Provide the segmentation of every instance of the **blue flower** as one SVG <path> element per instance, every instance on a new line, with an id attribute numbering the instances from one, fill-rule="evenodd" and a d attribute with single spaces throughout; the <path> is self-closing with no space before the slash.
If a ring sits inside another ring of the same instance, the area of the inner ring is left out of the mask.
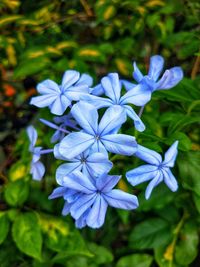
<path id="1" fill-rule="evenodd" d="M 69 161 L 68 163 L 65 163 L 59 166 L 56 171 L 56 179 L 58 184 L 62 185 L 61 182 L 62 184 L 63 177 L 76 170 L 82 171 L 85 174 L 91 177 L 95 177 L 100 175 L 106 172 L 107 173 L 109 172 L 113 165 L 111 161 L 109 161 L 108 156 L 104 153 L 90 153 L 90 150 L 87 150 L 74 158 L 70 160 L 60 155 L 59 150 L 59 144 L 57 144 L 54 148 L 54 155 L 56 158 Z"/>
<path id="2" fill-rule="evenodd" d="M 163 57 L 159 55 L 155 55 L 150 58 L 150 65 L 148 73 L 149 74 L 144 76 L 139 69 L 136 64 L 136 62 L 135 61 L 133 65 L 134 67 L 133 78 L 146 89 L 149 95 L 149 91 L 153 92 L 157 90 L 160 90 L 169 89 L 175 86 L 182 80 L 183 76 L 183 72 L 181 68 L 179 67 L 174 67 L 166 70 L 160 79 L 159 78 L 164 66 L 164 61 Z M 122 80 L 122 82 L 127 90 L 131 90 L 137 85 L 124 80 Z"/>
<path id="3" fill-rule="evenodd" d="M 89 75 L 83 74 L 80 78 L 80 73 L 73 70 L 69 70 L 64 73 L 62 80 L 62 84 L 60 86 L 53 81 L 48 79 L 37 85 L 37 89 L 41 96 L 37 96 L 32 98 L 30 103 L 40 108 L 45 107 L 49 107 L 51 113 L 58 115 L 62 115 L 64 113 L 68 106 L 70 106 L 72 101 L 78 101 L 81 95 L 89 93 L 89 87 L 92 83 L 92 79 Z"/>
<path id="4" fill-rule="evenodd" d="M 133 104 L 137 106 L 142 106 L 146 104 L 150 99 L 151 95 L 151 92 L 147 90 L 144 86 L 140 85 L 140 84 L 136 86 L 131 90 L 125 93 L 125 95 L 121 96 L 121 87 L 122 87 L 117 73 L 111 73 L 106 77 L 102 78 L 101 83 L 101 87 L 97 86 L 97 90 L 91 92 L 98 94 L 97 93 L 97 92 L 101 92 L 100 88 L 103 88 L 105 95 L 109 98 L 105 98 L 94 95 L 85 95 L 81 96 L 81 99 L 95 106 L 97 109 L 105 107 L 112 107 L 117 105 L 123 108 L 127 115 L 128 116 L 134 121 L 135 128 L 139 131 L 144 131 L 145 127 L 141 120 L 134 111 L 131 106 L 127 105 L 128 104 Z"/>
<path id="5" fill-rule="evenodd" d="M 160 183 L 163 181 L 170 189 L 170 190 L 174 192 L 178 189 L 178 185 L 176 180 L 171 171 L 170 168 L 174 166 L 174 163 L 176 159 L 178 151 L 177 149 L 178 141 L 175 141 L 165 154 L 163 162 L 160 154 L 154 151 L 139 145 L 138 144 L 138 149 L 135 155 L 149 164 L 138 167 L 126 173 L 126 176 L 129 182 L 134 186 L 147 181 L 152 180 L 147 187 L 145 194 L 146 199 L 149 199 L 153 189 Z"/>
<path id="6" fill-rule="evenodd" d="M 71 173 L 63 178 L 62 187 L 57 187 L 49 197 L 51 199 L 62 196 L 66 201 L 62 213 L 64 216 L 70 213 L 72 217 L 76 220 L 76 225 L 79 229 L 87 225 L 92 228 L 97 228 L 101 227 L 104 223 L 105 218 L 107 209 L 108 206 L 128 210 L 136 209 L 138 206 L 138 202 L 137 197 L 128 193 L 122 191 L 118 189 L 112 189 L 118 183 L 120 176 L 107 175 L 106 173 L 92 180 L 87 176 L 78 171 L 74 171 L 76 172 Z"/>
<path id="7" fill-rule="evenodd" d="M 132 155 L 137 149 L 137 144 L 134 137 L 122 134 L 115 134 L 116 130 L 124 123 L 126 119 L 126 115 L 124 111 L 120 106 L 116 106 L 111 109 L 108 109 L 104 114 L 98 126 L 98 114 L 97 110 L 93 105 L 80 101 L 79 103 L 75 104 L 71 110 L 71 113 L 79 125 L 82 127 L 83 131 L 75 132 L 69 134 L 60 142 L 59 147 L 59 153 L 66 158 L 71 159 L 77 156 L 86 150 L 90 148 L 92 149 L 92 152 L 98 152 L 107 153 L 107 151 L 118 154 L 127 155 Z"/>
<path id="8" fill-rule="evenodd" d="M 30 173 L 31 173 L 34 180 L 41 180 L 44 175 L 45 171 L 45 168 L 42 162 L 40 162 L 41 149 L 43 148 L 39 147 L 35 147 L 35 146 L 37 139 L 37 132 L 32 125 L 27 128 L 27 133 L 30 141 L 29 150 L 33 155 L 32 161 L 31 164 L 31 168 Z"/>

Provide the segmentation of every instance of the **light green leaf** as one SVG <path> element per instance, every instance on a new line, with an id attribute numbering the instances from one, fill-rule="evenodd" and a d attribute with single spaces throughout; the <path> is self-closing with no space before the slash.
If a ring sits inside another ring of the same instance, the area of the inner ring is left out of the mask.
<path id="1" fill-rule="evenodd" d="M 150 267 L 151 264 L 153 260 L 153 257 L 147 254 L 135 254 L 131 255 L 120 258 L 118 262 L 117 263 L 116 267 L 146 267 Z"/>
<path id="2" fill-rule="evenodd" d="M 30 256 L 39 260 L 41 260 L 42 237 L 40 227 L 38 223 L 38 219 L 35 213 L 27 212 L 29 213 L 20 214 L 16 219 L 13 224 L 12 231 L 13 238 L 15 242 L 17 247 L 24 253 L 29 256 Z"/>
<path id="3" fill-rule="evenodd" d="M 89 249 L 94 256 L 95 262 L 98 265 L 108 263 L 113 261 L 113 256 L 111 252 L 106 248 L 102 246 L 100 246 L 94 243 L 89 243 L 88 246 Z"/>

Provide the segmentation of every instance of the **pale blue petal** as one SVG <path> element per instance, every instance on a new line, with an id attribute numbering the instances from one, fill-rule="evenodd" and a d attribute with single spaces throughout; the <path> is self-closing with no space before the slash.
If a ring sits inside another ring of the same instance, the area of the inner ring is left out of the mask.
<path id="1" fill-rule="evenodd" d="M 59 148 L 59 153 L 66 158 L 71 159 L 75 157 L 90 147 L 95 141 L 94 137 L 86 133 L 80 132 L 73 132 L 75 133 L 71 133 L 65 137 L 63 139 L 60 143 Z"/>
<path id="2" fill-rule="evenodd" d="M 53 190 L 53 192 L 49 195 L 48 199 L 53 199 L 61 197 L 63 197 L 63 196 L 67 191 L 68 189 L 64 187 L 57 187 L 57 188 Z"/>
<path id="3" fill-rule="evenodd" d="M 101 139 L 102 142 L 107 150 L 110 152 L 123 155 L 131 155 L 136 152 L 137 148 L 137 142 L 136 142 L 134 137 L 122 134 L 112 134 L 108 135 L 104 135 Z"/>
<path id="4" fill-rule="evenodd" d="M 35 128 L 31 125 L 32 126 L 27 127 L 26 132 L 27 130 L 27 134 L 29 138 L 30 143 L 29 150 L 30 151 L 32 151 L 34 146 L 35 146 L 37 139 L 37 132 Z"/>
<path id="5" fill-rule="evenodd" d="M 114 105 L 116 106 L 111 106 L 111 107 L 107 109 L 102 118 L 99 124 L 99 129 L 98 133 L 102 136 L 107 134 L 121 125 L 126 121 L 126 113 L 122 107 L 118 105 Z"/>
<path id="6" fill-rule="evenodd" d="M 90 179 L 90 178 L 83 174 L 79 171 L 74 171 L 74 172 L 67 175 L 68 176 L 63 177 L 62 185 L 68 188 L 73 189 L 86 194 L 90 194 L 96 191 L 96 187 L 95 187 Z"/>
<path id="7" fill-rule="evenodd" d="M 70 104 L 71 104 L 71 102 L 65 95 L 61 95 L 59 96 L 55 99 L 55 100 L 50 106 L 51 113 L 57 115 L 62 115 Z"/>
<path id="8" fill-rule="evenodd" d="M 157 166 L 161 164 L 162 160 L 161 155 L 156 152 L 143 146 L 139 145 L 138 144 L 138 149 L 135 154 L 135 156 L 150 164 L 152 164 Z"/>
<path id="9" fill-rule="evenodd" d="M 111 161 L 109 161 L 108 156 L 106 154 L 100 153 L 92 153 L 87 159 L 87 168 L 89 173 L 94 176 L 98 176 L 106 172 L 107 173 L 109 172 L 113 165 Z"/>
<path id="10" fill-rule="evenodd" d="M 127 116 L 131 118 L 134 122 L 134 125 L 137 130 L 141 132 L 145 130 L 145 126 L 140 118 L 135 112 L 132 108 L 133 107 L 127 106 L 129 105 L 124 105 L 125 111 L 126 109 Z"/>
<path id="11" fill-rule="evenodd" d="M 68 203 L 66 200 L 64 206 L 62 210 L 62 215 L 65 216 L 69 214 L 70 213 L 70 209 L 72 205 L 72 203 Z"/>
<path id="12" fill-rule="evenodd" d="M 127 210 L 136 209 L 139 205 L 137 197 L 128 193 L 122 191 L 118 189 L 115 189 L 102 195 L 108 203 L 109 205 L 113 207 Z"/>
<path id="13" fill-rule="evenodd" d="M 53 81 L 48 79 L 46 80 L 45 80 L 37 85 L 37 91 L 41 94 L 60 94 L 60 89 L 58 85 Z"/>
<path id="14" fill-rule="evenodd" d="M 63 177 L 68 175 L 70 173 L 76 170 L 79 170 L 80 171 L 82 166 L 80 165 L 82 165 L 80 161 L 76 161 L 76 162 L 65 163 L 59 166 L 56 171 L 56 180 L 58 184 L 62 185 L 63 179 Z"/>
<path id="15" fill-rule="evenodd" d="M 53 150 L 54 156 L 57 160 L 58 159 L 62 160 L 66 160 L 68 159 L 59 152 L 59 147 L 60 143 L 56 144 L 54 147 L 54 152 Z"/>
<path id="16" fill-rule="evenodd" d="M 183 72 L 181 68 L 179 67 L 174 67 L 170 69 L 165 71 L 163 75 L 159 81 L 157 82 L 155 90 L 168 89 L 169 89 L 177 85 L 183 78 Z"/>
<path id="17" fill-rule="evenodd" d="M 65 71 L 65 72 L 62 79 L 62 85 L 61 85 L 63 92 L 68 88 L 78 81 L 79 77 L 80 77 L 80 73 L 76 71 L 72 70 L 67 70 L 69 71 Z"/>
<path id="18" fill-rule="evenodd" d="M 98 190 L 104 193 L 111 191 L 114 186 L 115 188 L 115 186 L 118 182 L 120 180 L 121 176 L 113 175 L 107 175 L 107 173 L 104 173 L 104 174 L 97 178 L 96 181 L 96 186 Z"/>
<path id="19" fill-rule="evenodd" d="M 109 106 L 113 105 L 112 100 L 110 100 L 110 99 L 97 96 L 93 95 L 83 95 L 85 96 L 81 96 L 81 100 L 82 100 L 96 107 L 97 109 L 105 107 L 109 107 Z"/>
<path id="20" fill-rule="evenodd" d="M 148 185 L 145 192 L 145 198 L 148 199 L 149 199 L 151 194 L 153 190 L 157 185 L 163 181 L 163 177 L 162 172 L 158 171 L 156 176 Z"/>
<path id="21" fill-rule="evenodd" d="M 77 200 L 83 195 L 85 194 L 83 193 L 75 191 L 77 190 L 71 189 L 67 189 L 67 191 L 64 196 L 64 199 L 68 201 L 68 203 L 71 203 Z"/>
<path id="22" fill-rule="evenodd" d="M 174 165 L 178 152 L 178 148 L 177 150 L 178 145 L 178 141 L 175 141 L 171 146 L 166 152 L 164 157 L 164 161 L 163 161 L 162 165 L 164 165 L 168 167 L 174 167 Z"/>
<path id="23" fill-rule="evenodd" d="M 86 220 L 87 225 L 92 228 L 99 228 L 104 224 L 105 218 L 106 213 L 108 205 L 106 201 L 98 194 L 93 205 L 88 214 Z"/>
<path id="24" fill-rule="evenodd" d="M 35 180 L 36 180 L 40 181 L 44 175 L 45 171 L 45 168 L 43 163 L 39 161 L 37 162 L 33 164 L 32 164 L 30 173 L 32 174 L 32 178 Z"/>
<path id="25" fill-rule="evenodd" d="M 141 81 L 143 77 L 143 75 L 137 66 L 136 62 L 134 62 L 133 65 L 134 68 L 133 77 L 138 83 L 141 82 Z"/>
<path id="26" fill-rule="evenodd" d="M 80 218 L 83 214 L 83 213 L 87 211 L 87 209 L 91 209 L 90 208 L 93 204 L 96 198 L 96 193 L 91 194 L 85 195 L 84 195 L 79 198 L 78 200 L 73 203 L 70 209 L 71 216 L 76 220 Z"/>
<path id="27" fill-rule="evenodd" d="M 71 87 L 67 89 L 68 90 L 64 93 L 68 99 L 75 101 L 79 101 L 80 100 L 82 96 L 89 94 L 89 87 L 85 84 L 79 84 L 81 85 L 76 85 Z"/>
<path id="28" fill-rule="evenodd" d="M 86 226 L 87 225 L 86 220 L 87 217 L 90 211 L 90 208 L 86 210 L 87 211 L 83 213 L 82 216 L 81 216 L 75 221 L 75 225 L 77 229 L 78 227 L 80 229 Z"/>
<path id="29" fill-rule="evenodd" d="M 157 55 L 150 57 L 150 65 L 149 69 L 148 76 L 156 82 L 159 77 L 163 69 L 164 64 L 164 60 L 162 56 L 158 55 Z"/>
<path id="30" fill-rule="evenodd" d="M 127 92 L 120 100 L 120 104 L 123 105 L 129 103 L 133 104 L 137 106 L 143 106 L 148 102 L 150 101 L 151 97 L 151 92 L 148 87 L 147 85 L 143 84 L 139 84 L 132 89 Z"/>
<path id="31" fill-rule="evenodd" d="M 158 171 L 158 167 L 157 166 L 149 165 L 143 165 L 129 171 L 126 173 L 126 177 L 128 181 L 131 185 L 135 186 L 142 183 L 150 180 L 156 177 Z"/>
<path id="32" fill-rule="evenodd" d="M 97 133 L 98 125 L 98 113 L 95 107 L 90 104 L 86 103 L 87 102 L 80 101 L 79 103 L 75 104 L 71 110 L 71 113 L 81 127 L 88 133 L 92 135 L 94 135 Z"/>
<path id="33" fill-rule="evenodd" d="M 56 100 L 59 95 L 55 94 L 47 94 L 45 95 L 33 97 L 31 99 L 30 104 L 34 105 L 41 108 L 49 106 Z"/>
<path id="34" fill-rule="evenodd" d="M 98 152 L 106 155 L 107 157 L 108 155 L 108 153 L 103 143 L 99 140 L 97 140 L 90 148 L 90 153 L 93 154 L 91 153 L 96 153 Z"/>
<path id="35" fill-rule="evenodd" d="M 103 78 L 102 77 L 101 84 L 104 89 L 105 93 L 105 95 L 112 99 L 114 103 L 118 104 L 119 98 L 120 100 L 121 90 L 121 86 L 119 81 L 119 77 L 117 73 L 110 73 L 109 75 Z"/>
<path id="36" fill-rule="evenodd" d="M 120 79 L 121 84 L 124 86 L 127 91 L 131 90 L 132 89 L 136 86 L 137 86 L 137 85 L 133 83 L 126 80 Z"/>
<path id="37" fill-rule="evenodd" d="M 90 93 L 93 95 L 98 95 L 96 96 L 103 95 L 104 94 L 104 90 L 101 84 L 98 84 L 98 85 L 90 89 Z"/>
<path id="38" fill-rule="evenodd" d="M 163 175 L 165 184 L 167 185 L 172 192 L 175 192 L 178 188 L 178 184 L 176 179 L 172 173 L 169 168 L 162 168 Z"/>
<path id="39" fill-rule="evenodd" d="M 85 84 L 89 87 L 91 87 L 93 83 L 93 79 L 90 75 L 86 74 L 82 74 L 80 78 L 76 84 L 76 86 L 81 84 Z"/>

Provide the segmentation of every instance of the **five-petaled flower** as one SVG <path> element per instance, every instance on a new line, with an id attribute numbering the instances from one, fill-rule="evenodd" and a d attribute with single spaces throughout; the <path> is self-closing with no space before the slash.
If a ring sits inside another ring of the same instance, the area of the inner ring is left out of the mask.
<path id="1" fill-rule="evenodd" d="M 147 187 L 145 194 L 146 199 L 149 199 L 153 189 L 160 183 L 163 181 L 173 192 L 178 189 L 178 185 L 176 180 L 170 169 L 170 168 L 174 166 L 174 163 L 176 159 L 178 151 L 177 149 L 178 141 L 175 141 L 165 154 L 163 162 L 160 155 L 156 152 L 142 146 L 138 145 L 138 149 L 135 156 L 143 160 L 149 164 L 138 167 L 126 173 L 126 176 L 129 182 L 134 186 L 147 181 L 152 180 Z"/>
<path id="2" fill-rule="evenodd" d="M 137 144 L 134 137 L 128 135 L 120 134 L 116 134 L 116 132 L 126 120 L 126 115 L 123 109 L 117 106 L 107 109 L 98 126 L 98 113 L 96 108 L 91 104 L 80 101 L 79 103 L 75 104 L 71 110 L 71 113 L 78 123 L 82 127 L 83 131 L 73 132 L 63 138 L 59 145 L 59 153 L 65 157 L 65 158 L 72 159 L 86 150 L 90 148 L 92 153 L 96 152 L 107 153 L 107 151 L 118 154 L 127 155 L 132 155 L 137 149 Z"/>
<path id="3" fill-rule="evenodd" d="M 70 106 L 72 101 L 78 101 L 80 98 L 80 96 L 89 93 L 89 88 L 92 84 L 92 79 L 89 75 L 85 74 L 80 76 L 79 72 L 73 70 L 69 70 L 64 73 L 62 80 L 62 84 L 60 86 L 53 81 L 48 79 L 37 85 L 37 89 L 41 96 L 37 96 L 32 98 L 30 103 L 40 108 L 45 107 L 49 107 L 51 113 L 58 115 L 62 115 L 64 113 L 68 106 Z"/>
<path id="4" fill-rule="evenodd" d="M 98 228 L 102 226 L 104 222 L 107 209 L 108 206 L 128 210 L 136 209 L 138 206 L 138 201 L 136 196 L 130 194 L 118 189 L 112 189 L 118 183 L 120 176 L 109 175 L 105 173 L 98 177 L 93 179 L 84 174 L 79 171 L 74 171 L 76 172 L 71 173 L 64 177 L 60 183 L 61 187 L 56 188 L 53 192 L 49 197 L 51 199 L 59 197 L 63 197 L 65 200 L 65 204 L 62 213 L 64 215 L 70 214 L 76 221 L 76 225 L 79 229 L 87 225 L 92 228 Z"/>

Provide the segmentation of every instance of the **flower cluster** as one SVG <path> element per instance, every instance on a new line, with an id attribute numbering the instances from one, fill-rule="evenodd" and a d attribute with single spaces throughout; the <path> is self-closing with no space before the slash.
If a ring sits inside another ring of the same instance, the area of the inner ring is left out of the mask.
<path id="1" fill-rule="evenodd" d="M 36 147 L 37 133 L 33 126 L 28 126 L 27 131 L 30 142 L 29 150 L 33 155 L 31 166 L 31 173 L 34 180 L 41 180 L 45 172 L 45 167 L 40 160 L 41 154 L 52 153 L 55 158 L 65 162 L 57 168 L 55 176 L 58 186 L 48 198 L 52 199 L 62 197 L 65 202 L 62 214 L 65 215 L 69 214 L 74 218 L 76 227 L 81 228 L 87 226 L 94 228 L 100 228 L 104 222 L 108 206 L 128 210 L 135 209 L 139 206 L 137 196 L 114 188 L 122 176 L 108 174 L 113 165 L 110 159 L 111 153 L 130 156 L 134 155 L 148 164 L 127 171 L 126 178 L 131 185 L 135 186 L 146 181 L 150 181 L 145 193 L 146 200 L 150 197 L 153 189 L 163 181 L 173 193 L 178 187 L 177 182 L 170 169 L 174 164 L 177 154 L 178 141 L 175 141 L 165 154 L 163 162 L 160 154 L 137 143 L 135 137 L 120 132 L 122 126 L 128 119 L 132 120 L 136 130 L 141 132 L 145 130 L 145 126 L 141 119 L 141 111 L 138 116 L 133 108 L 134 105 L 142 108 L 150 101 L 152 93 L 156 90 L 171 89 L 183 78 L 183 73 L 180 67 L 174 67 L 165 71 L 162 77 L 158 80 L 163 68 L 164 60 L 160 55 L 150 57 L 150 65 L 148 75 L 142 75 L 135 62 L 133 76 L 135 83 L 119 79 L 118 73 L 111 73 L 101 79 L 101 83 L 92 87 L 93 80 L 88 74 L 81 74 L 73 69 L 65 72 L 60 86 L 51 80 L 46 80 L 39 84 L 37 88 L 39 95 L 31 98 L 31 104 L 41 108 L 48 107 L 53 115 L 57 115 L 52 122 L 44 119 L 39 119 L 42 123 L 55 130 L 50 142 L 55 144 L 52 148 L 44 150 L 40 147 Z M 125 93 L 121 94 L 123 86 Z"/>

